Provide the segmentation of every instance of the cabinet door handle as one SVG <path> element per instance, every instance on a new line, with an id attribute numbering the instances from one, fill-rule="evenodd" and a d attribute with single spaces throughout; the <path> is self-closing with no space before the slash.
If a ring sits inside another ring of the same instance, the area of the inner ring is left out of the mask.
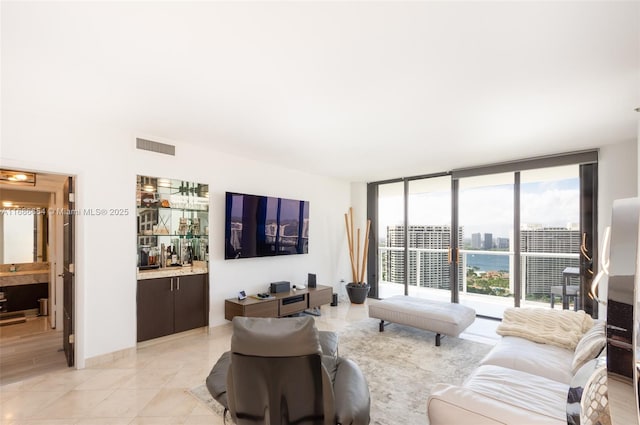
<path id="1" fill-rule="evenodd" d="M 173 292 L 173 278 L 170 279 L 171 285 L 171 292 Z"/>
<path id="2" fill-rule="evenodd" d="M 181 290 L 180 289 L 180 279 L 178 276 L 177 281 L 177 291 Z"/>

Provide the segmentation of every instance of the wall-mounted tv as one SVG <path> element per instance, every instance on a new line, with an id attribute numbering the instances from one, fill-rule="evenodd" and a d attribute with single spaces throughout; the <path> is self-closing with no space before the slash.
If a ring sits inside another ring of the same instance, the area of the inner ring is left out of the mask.
<path id="1" fill-rule="evenodd" d="M 309 230 L 309 202 L 282 198 L 227 192 L 226 197 L 225 242 L 225 259 L 231 259 L 298 254 L 308 254 Z"/>

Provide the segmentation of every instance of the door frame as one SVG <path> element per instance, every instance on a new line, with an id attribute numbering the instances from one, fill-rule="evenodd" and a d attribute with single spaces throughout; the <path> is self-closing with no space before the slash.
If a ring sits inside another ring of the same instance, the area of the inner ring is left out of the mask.
<path id="1" fill-rule="evenodd" d="M 71 367 L 75 366 L 76 351 L 75 336 L 75 301 L 76 297 L 75 282 L 75 214 L 73 213 L 75 209 L 75 178 L 69 175 L 63 189 L 63 230 L 62 234 L 63 242 L 63 297 L 62 301 L 63 317 L 63 347 L 68 366 Z"/>
<path id="2" fill-rule="evenodd" d="M 50 224 L 49 231 L 49 254 L 53 251 L 55 255 L 49 255 L 50 266 L 49 299 L 48 305 L 49 309 L 49 321 L 52 327 L 59 329 L 63 322 L 62 302 L 63 303 L 62 264 L 64 242 L 62 232 L 62 221 L 64 215 L 62 202 L 64 191 L 61 183 L 60 187 L 35 189 L 37 191 L 53 193 L 54 202 L 49 205 Z M 9 161 L 3 161 L 0 167 L 13 170 L 35 173 L 37 182 L 37 175 L 54 175 L 63 178 L 72 178 L 74 182 L 74 195 L 77 191 L 78 173 L 71 173 L 67 170 L 45 170 L 33 167 L 29 164 L 23 162 Z M 77 320 L 79 304 L 77 300 L 79 293 L 77 285 L 74 285 L 73 298 L 73 323 L 75 339 L 74 350 L 74 368 L 84 368 L 84 361 L 79 351 L 78 337 Z M 77 259 L 75 255 L 75 248 L 78 238 L 78 234 L 74 211 L 70 211 L 69 214 L 76 230 L 71 241 L 74 248 L 74 275 L 77 276 Z M 55 241 L 51 241 L 54 232 Z M 76 203 L 74 209 L 78 208 Z"/>

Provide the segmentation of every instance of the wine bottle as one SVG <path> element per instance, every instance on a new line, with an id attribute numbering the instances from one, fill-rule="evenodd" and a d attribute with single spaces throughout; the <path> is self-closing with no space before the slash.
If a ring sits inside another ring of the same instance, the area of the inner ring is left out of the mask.
<path id="1" fill-rule="evenodd" d="M 173 246 L 172 249 L 172 253 L 171 257 L 172 265 L 178 264 L 178 257 L 175 246 Z"/>

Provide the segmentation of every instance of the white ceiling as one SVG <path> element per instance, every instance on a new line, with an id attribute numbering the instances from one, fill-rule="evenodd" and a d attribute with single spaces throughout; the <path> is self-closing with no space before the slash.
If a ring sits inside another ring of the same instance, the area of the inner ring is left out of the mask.
<path id="1" fill-rule="evenodd" d="M 158 140 L 204 144 L 225 152 L 352 181 L 369 181 L 422 174 L 534 156 L 585 149 L 637 139 L 640 98 L 640 2 L 479 2 L 193 2 L 143 2 L 112 3 L 2 2 L 3 62 L 16 61 L 11 69 L 51 94 L 51 86 L 64 87 L 64 95 L 51 102 L 56 111 L 74 107 L 90 98 L 98 101 L 90 106 L 108 122 L 119 122 L 142 136 L 157 136 Z"/>

